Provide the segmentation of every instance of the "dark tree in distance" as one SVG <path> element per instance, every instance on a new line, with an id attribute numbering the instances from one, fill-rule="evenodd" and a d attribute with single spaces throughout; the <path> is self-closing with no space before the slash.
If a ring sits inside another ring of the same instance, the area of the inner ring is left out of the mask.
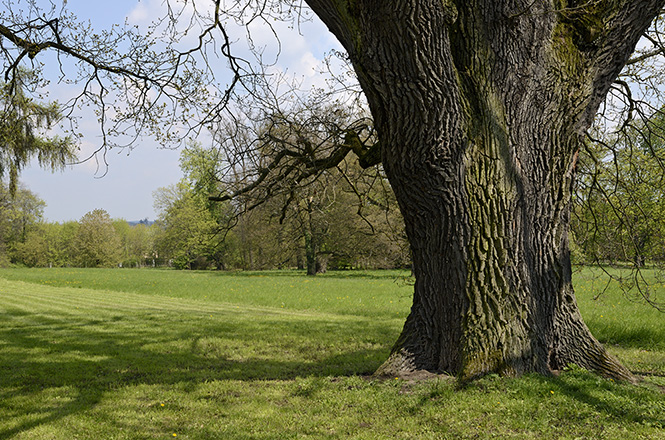
<path id="1" fill-rule="evenodd" d="M 277 99 L 269 104 L 270 96 L 263 96 L 258 105 L 250 100 L 244 101 L 243 109 L 238 111 L 232 124 L 222 124 L 215 133 L 216 146 L 229 160 L 221 162 L 216 177 L 221 183 L 222 192 L 210 199 L 220 202 L 234 199 L 238 213 L 245 213 L 264 205 L 269 200 L 275 200 L 279 206 L 273 216 L 280 224 L 292 222 L 298 225 L 292 232 L 293 241 L 303 242 L 304 266 L 308 275 L 314 275 L 325 270 L 326 262 L 332 253 L 330 249 L 325 249 L 330 223 L 336 221 L 329 217 L 329 212 L 336 201 L 336 189 L 351 188 L 357 194 L 359 207 L 369 199 L 364 193 L 374 186 L 367 178 L 378 174 L 376 169 L 365 171 L 344 160 L 354 150 L 365 169 L 379 162 L 378 148 L 370 148 L 374 143 L 371 119 L 362 116 L 361 110 L 342 102 L 328 103 L 329 94 L 315 95 L 301 102 L 281 102 Z M 275 85 L 265 85 L 264 90 L 271 90 Z"/>
<path id="2" fill-rule="evenodd" d="M 532 371 L 550 375 L 571 362 L 613 378 L 630 379 L 634 377 L 593 338 L 580 316 L 573 291 L 568 238 L 572 185 L 582 138 L 615 79 L 629 59 L 641 35 L 660 12 L 665 0 L 501 0 L 393 0 L 306 0 L 308 5 L 345 47 L 369 104 L 380 143 L 368 147 L 351 128 L 336 151 L 359 154 L 361 160 L 380 145 L 381 159 L 403 215 L 413 255 L 416 280 L 412 310 L 391 355 L 379 372 L 393 375 L 420 369 L 452 373 L 466 380 L 491 372 L 514 375 Z M 182 84 L 158 70 L 165 57 L 154 54 L 155 61 L 137 73 L 124 65 L 116 67 L 54 40 L 41 41 L 44 32 L 59 30 L 45 21 L 42 28 L 22 39 L 16 35 L 26 28 L 0 26 L 0 34 L 17 48 L 9 67 L 27 56 L 32 58 L 43 49 L 54 48 L 94 67 L 94 72 L 123 75 L 145 91 L 138 95 L 147 98 L 150 87 L 189 99 Z M 199 51 L 216 31 L 235 76 L 231 86 L 243 83 L 242 62 L 230 55 L 220 1 L 214 1 L 215 10 L 200 39 Z M 299 2 L 252 2 L 238 7 L 252 19 L 290 8 Z M 209 108 L 199 120 L 225 106 L 225 94 L 217 107 Z M 185 62 L 193 52 L 181 52 L 174 59 Z"/>

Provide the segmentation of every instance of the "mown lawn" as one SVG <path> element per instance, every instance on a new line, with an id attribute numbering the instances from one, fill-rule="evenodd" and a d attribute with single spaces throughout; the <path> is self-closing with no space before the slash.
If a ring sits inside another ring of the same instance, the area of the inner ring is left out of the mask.
<path id="1" fill-rule="evenodd" d="M 386 357 L 409 310 L 411 289 L 401 272 L 335 273 L 312 279 L 296 272 L 239 273 L 187 272 L 153 270 L 3 269 L 0 273 L 0 439 L 296 439 L 300 438 L 339 439 L 665 439 L 665 315 L 648 307 L 630 302 L 612 287 L 599 300 L 592 300 L 602 281 L 589 271 L 576 273 L 579 302 L 590 329 L 631 369 L 645 375 L 645 382 L 637 386 L 609 381 L 574 368 L 555 378 L 529 376 L 513 380 L 489 376 L 460 390 L 453 380 L 440 379 L 417 383 L 402 379 L 376 380 L 368 377 Z"/>

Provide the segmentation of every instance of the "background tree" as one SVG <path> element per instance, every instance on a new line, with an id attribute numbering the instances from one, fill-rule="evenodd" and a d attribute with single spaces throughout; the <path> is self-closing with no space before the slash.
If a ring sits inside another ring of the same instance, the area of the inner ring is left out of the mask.
<path id="1" fill-rule="evenodd" d="M 114 228 L 120 239 L 122 252 L 122 267 L 142 267 L 155 264 L 154 260 L 156 257 L 154 246 L 154 242 L 155 228 L 144 223 L 130 225 L 125 219 L 115 219 L 113 223 Z"/>
<path id="2" fill-rule="evenodd" d="M 162 188 L 155 192 L 156 204 L 160 212 L 156 225 L 158 229 L 155 239 L 155 245 L 161 259 L 171 260 L 173 265 L 179 269 L 205 269 L 212 265 L 219 265 L 224 266 L 226 256 L 218 234 L 222 234 L 217 223 L 201 198 L 197 196 L 185 182 L 181 182 L 172 188 Z"/>
<path id="3" fill-rule="evenodd" d="M 408 244 L 403 233 L 403 224 L 391 191 L 381 185 L 380 170 L 374 169 L 369 172 L 361 169 L 356 160 L 349 159 L 319 177 L 316 182 L 306 187 L 292 190 L 296 196 L 276 201 L 282 216 L 283 233 L 299 244 L 308 274 L 312 275 L 326 269 L 329 265 L 333 268 L 389 268 L 410 266 Z"/>
<path id="4" fill-rule="evenodd" d="M 328 94 L 314 94 L 303 100 L 283 101 L 270 93 L 270 86 L 280 87 L 280 83 L 263 85 L 264 93 L 259 99 L 245 100 L 233 123 L 222 124 L 215 133 L 219 148 L 227 159 L 219 163 L 216 178 L 222 182 L 220 196 L 210 198 L 217 201 L 234 200 L 240 213 L 247 213 L 239 218 L 240 239 L 247 236 L 245 222 L 254 215 L 247 212 L 255 210 L 270 214 L 270 218 L 284 225 L 284 233 L 291 235 L 291 242 L 300 243 L 296 253 L 303 258 L 303 265 L 310 276 L 325 270 L 327 262 L 336 251 L 329 246 L 330 226 L 341 219 L 332 217 L 333 211 L 344 216 L 343 210 L 335 209 L 344 190 L 349 191 L 351 183 L 349 176 L 356 180 L 363 178 L 363 172 L 357 163 L 369 169 L 368 174 L 378 175 L 376 148 L 370 156 L 368 144 L 372 142 L 373 134 L 371 123 L 361 107 L 340 101 L 331 102 Z M 361 159 L 355 162 L 356 174 L 344 174 L 343 168 L 347 155 L 355 150 Z M 361 205 L 366 202 L 356 190 L 357 199 L 352 197 L 345 199 Z"/>
<path id="5" fill-rule="evenodd" d="M 49 263 L 49 241 L 46 233 L 48 226 L 44 223 L 39 223 L 29 230 L 23 242 L 17 243 L 13 251 L 13 262 L 30 267 L 48 267 Z"/>
<path id="6" fill-rule="evenodd" d="M 67 221 L 69 222 L 51 224 L 47 231 L 47 237 L 49 244 L 49 265 L 64 267 L 76 266 L 78 262 L 76 244 L 76 239 L 80 226 L 79 221 Z"/>
<path id="7" fill-rule="evenodd" d="M 217 179 L 216 175 L 219 165 L 224 159 L 222 152 L 214 148 L 205 148 L 199 143 L 191 141 L 182 152 L 180 160 L 180 167 L 183 172 L 183 185 L 187 185 L 195 203 L 208 213 L 210 224 L 208 233 L 209 237 L 209 246 L 207 252 L 207 257 L 216 268 L 222 269 L 228 266 L 232 259 L 230 242 L 235 238 L 229 232 L 236 222 L 236 217 L 232 206 L 229 202 L 223 203 L 215 203 L 209 198 L 219 193 L 222 183 Z"/>
<path id="8" fill-rule="evenodd" d="M 16 190 L 19 173 L 33 158 L 37 158 L 40 166 L 54 170 L 61 169 L 67 164 L 76 160 L 75 145 L 71 137 L 45 136 L 43 133 L 52 128 L 62 117 L 58 104 L 54 103 L 41 104 L 37 102 L 25 92 L 38 88 L 40 80 L 33 70 L 17 69 L 8 83 L 0 83 L 0 179 L 9 176 L 9 191 L 13 194 Z"/>
<path id="9" fill-rule="evenodd" d="M 204 149 L 200 143 L 190 142 L 181 154 L 180 162 L 183 178 L 177 185 L 167 188 L 162 188 L 155 192 L 155 206 L 161 212 L 157 223 L 160 230 L 156 239 L 162 257 L 171 258 L 177 268 L 205 268 L 212 266 L 221 269 L 227 267 L 233 259 L 230 243 L 233 239 L 233 234 L 228 231 L 235 223 L 235 216 L 230 203 L 212 203 L 208 197 L 218 193 L 220 183 L 215 177 L 221 153 L 215 149 Z"/>
<path id="10" fill-rule="evenodd" d="M 632 263 L 641 268 L 648 262 L 652 263 L 662 261 L 663 255 L 665 216 L 665 198 L 663 192 L 663 175 L 657 160 L 653 155 L 636 145 L 635 148 L 625 147 L 616 152 L 617 163 L 603 151 L 599 151 L 593 156 L 597 163 L 589 157 L 584 159 L 592 164 L 588 170 L 594 172 L 580 179 L 580 195 L 583 199 L 579 200 L 573 231 L 581 249 L 592 261 Z"/>
<path id="11" fill-rule="evenodd" d="M 121 243 L 114 227 L 113 222 L 108 213 L 102 209 L 96 209 L 87 213 L 81 218 L 73 246 L 76 253 L 76 260 L 79 266 L 84 267 L 116 267 L 121 261 Z"/>
<path id="12" fill-rule="evenodd" d="M 13 195 L 9 188 L 0 182 L 0 259 L 4 264 L 21 262 L 21 253 L 31 235 L 38 229 L 42 219 L 45 202 L 38 198 L 36 194 L 21 186 L 14 190 Z"/>
<path id="13" fill-rule="evenodd" d="M 306 148 L 325 148 L 327 133 L 321 120 L 341 119 L 329 109 L 320 107 L 288 116 L 283 112 L 267 121 L 246 119 L 247 126 L 228 126 L 227 139 L 238 150 L 217 146 L 204 147 L 197 143 L 190 143 L 180 157 L 184 177 L 178 187 L 160 190 L 156 195 L 156 206 L 170 215 L 161 217 L 164 233 L 161 238 L 166 240 L 179 217 L 191 219 L 182 226 L 194 222 L 192 207 L 198 204 L 201 216 L 205 210 L 217 225 L 208 232 L 201 226 L 195 228 L 200 232 L 175 233 L 166 252 L 173 256 L 176 249 L 185 246 L 184 236 L 198 236 L 195 253 L 200 257 L 206 254 L 209 261 L 215 253 L 224 259 L 224 267 L 238 266 L 249 270 L 291 267 L 309 268 L 310 275 L 324 269 L 329 261 L 337 267 L 358 267 L 362 261 L 365 267 L 394 267 L 395 262 L 404 261 L 389 255 L 397 248 L 378 242 L 390 239 L 387 220 L 391 215 L 399 230 L 400 221 L 394 198 L 376 169 L 367 172 L 350 160 L 302 184 L 272 179 L 254 180 L 261 175 L 261 167 L 267 167 L 279 155 L 302 155 Z M 226 190 L 243 192 L 240 197 L 222 202 L 211 202 L 210 196 Z M 280 159 L 280 166 L 289 167 L 295 165 L 289 158 Z M 191 195 L 190 203 L 174 203 L 185 194 Z M 256 183 L 250 191 L 243 191 L 250 181 Z M 274 195 L 269 198 L 263 197 L 266 191 Z M 391 206 L 393 211 L 390 216 L 386 212 Z M 402 249 L 406 243 L 402 236 Z M 193 255 L 189 249 L 185 254 Z"/>
<path id="14" fill-rule="evenodd" d="M 332 207 L 330 229 L 327 238 L 328 246 L 331 251 L 331 264 L 333 268 L 411 268 L 411 259 L 408 242 L 404 229 L 404 224 L 394 196 L 384 175 L 380 169 L 363 170 L 352 157 L 345 161 L 336 168 L 340 178 L 336 191 L 336 202 Z"/>
<path id="15" fill-rule="evenodd" d="M 631 268 L 629 272 L 607 274 L 619 281 L 626 294 L 633 299 L 641 299 L 659 308 L 663 307 L 654 294 L 654 290 L 640 272 L 641 268 L 647 265 L 661 267 L 665 256 L 665 206 L 664 179 L 665 142 L 663 127 L 664 117 L 662 111 L 656 111 L 648 116 L 631 121 L 609 133 L 599 133 L 588 142 L 580 160 L 580 177 L 577 183 L 574 215 L 572 223 L 572 230 L 580 251 L 580 262 L 600 265 L 618 265 Z"/>

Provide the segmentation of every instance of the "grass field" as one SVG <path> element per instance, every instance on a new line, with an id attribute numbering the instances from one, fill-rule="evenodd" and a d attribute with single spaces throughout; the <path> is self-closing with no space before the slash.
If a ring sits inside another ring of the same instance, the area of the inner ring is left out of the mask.
<path id="1" fill-rule="evenodd" d="M 573 368 L 556 378 L 532 376 L 509 380 L 490 375 L 460 390 L 452 380 L 441 379 L 417 383 L 402 379 L 375 380 L 368 377 L 386 357 L 409 310 L 411 289 L 400 272 L 334 273 L 312 279 L 296 272 L 239 273 L 187 272 L 153 270 L 1 269 L 0 278 L 0 439 L 435 439 L 665 439 L 665 315 L 645 306 L 629 302 L 613 286 L 597 301 L 592 297 L 604 285 L 601 277 L 587 270 L 575 274 L 579 303 L 590 329 L 631 369 L 646 377 L 638 386 L 609 381 Z"/>

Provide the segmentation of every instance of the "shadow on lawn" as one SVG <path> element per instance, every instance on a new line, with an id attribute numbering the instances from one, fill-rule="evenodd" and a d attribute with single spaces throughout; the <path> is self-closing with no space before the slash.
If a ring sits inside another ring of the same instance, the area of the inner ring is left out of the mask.
<path id="1" fill-rule="evenodd" d="M 400 281 L 410 277 L 410 272 L 407 270 L 391 269 L 389 270 L 330 270 L 324 273 L 319 274 L 314 277 L 306 275 L 305 270 L 280 270 L 258 271 L 191 271 L 194 273 L 220 277 L 247 277 L 251 278 L 280 277 L 301 278 L 304 280 L 314 281 L 322 279 L 366 279 L 377 280 Z"/>
<path id="2" fill-rule="evenodd" d="M 635 423 L 658 427 L 665 427 L 665 414 L 662 410 L 665 395 L 661 392 L 635 385 L 626 384 L 615 384 L 600 378 L 594 374 L 584 370 L 575 369 L 565 373 L 559 378 L 553 378 L 537 377 L 538 382 L 567 396 L 615 419 L 623 423 Z M 571 418 L 577 415 L 571 412 Z"/>
<path id="3" fill-rule="evenodd" d="M 371 374 L 386 356 L 398 330 L 387 324 L 350 319 L 340 322 L 279 316 L 229 315 L 229 321 L 218 315 L 215 320 L 187 315 L 183 321 L 178 313 L 158 311 L 125 317 L 118 314 L 92 316 L 87 318 L 74 314 L 54 317 L 5 308 L 0 313 L 0 341 L 4 341 L 0 358 L 0 407 L 5 413 L 26 416 L 26 421 L 10 428 L 0 429 L 0 438 L 9 438 L 22 432 L 92 408 L 100 402 L 104 394 L 115 389 L 137 385 L 156 385 L 191 384 L 192 388 L 209 381 L 291 380 L 300 377 L 345 376 Z M 66 390 L 74 399 L 55 407 L 43 404 L 39 396 L 57 389 Z"/>
<path id="4" fill-rule="evenodd" d="M 24 431 L 94 408 L 109 391 L 135 385 L 165 385 L 186 384 L 185 389 L 210 381 L 292 380 L 299 377 L 321 377 L 371 374 L 383 361 L 400 330 L 392 323 L 359 319 L 329 320 L 293 315 L 269 315 L 218 313 L 212 320 L 205 316 L 159 310 L 153 310 L 125 316 L 118 313 L 101 311 L 88 317 L 76 313 L 53 316 L 33 314 L 24 309 L 5 309 L 0 314 L 0 341 L 4 341 L 0 358 L 0 406 L 6 414 L 31 415 L 16 425 L 0 430 L 0 438 L 10 438 Z M 574 372 L 558 378 L 539 378 L 530 392 L 541 393 L 541 387 L 557 387 L 558 391 L 616 419 L 640 423 L 663 424 L 662 415 L 643 414 L 629 402 L 643 401 L 648 392 L 638 387 L 608 388 L 603 393 L 617 393 L 615 400 L 598 397 L 599 382 L 597 377 L 585 372 Z M 56 394 L 59 389 L 69 390 L 73 399 L 57 406 L 41 405 L 40 396 L 51 391 Z"/>
<path id="5" fill-rule="evenodd" d="M 665 350 L 665 326 L 661 328 L 646 327 L 635 324 L 629 326 L 621 325 L 621 323 L 608 324 L 597 320 L 589 319 L 587 323 L 592 332 L 597 339 L 604 344 L 616 344 L 626 348 L 633 348 L 638 349 L 642 348 L 651 350 L 656 349 L 660 349 Z"/>

